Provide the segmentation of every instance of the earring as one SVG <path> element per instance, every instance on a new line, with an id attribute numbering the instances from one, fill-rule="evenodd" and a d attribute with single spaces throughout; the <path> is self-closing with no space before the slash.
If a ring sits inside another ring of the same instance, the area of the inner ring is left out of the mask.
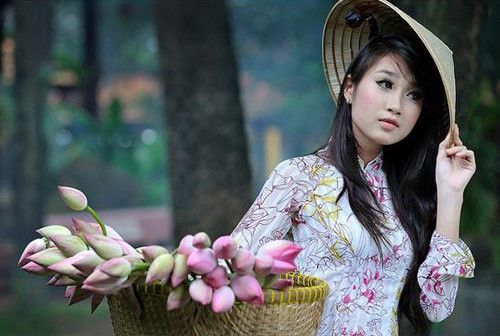
<path id="1" fill-rule="evenodd" d="M 351 104 L 351 98 L 349 98 L 346 100 L 348 104 Z"/>

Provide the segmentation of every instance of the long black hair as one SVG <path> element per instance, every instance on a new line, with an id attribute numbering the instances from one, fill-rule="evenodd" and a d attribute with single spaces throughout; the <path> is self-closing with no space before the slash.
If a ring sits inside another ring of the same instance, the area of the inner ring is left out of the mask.
<path id="1" fill-rule="evenodd" d="M 326 157 L 344 176 L 344 186 L 337 200 L 347 191 L 351 208 L 362 226 L 366 229 L 381 252 L 381 244 L 387 242 L 382 232 L 384 225 L 384 214 L 369 185 L 363 177 L 357 158 L 357 145 L 352 126 L 351 105 L 346 102 L 343 92 L 349 80 L 354 84 L 359 83 L 367 71 L 382 57 L 390 55 L 402 60 L 413 75 L 417 86 L 421 89 L 423 96 L 422 110 L 416 123 L 409 135 L 397 143 L 383 146 L 383 163 L 382 168 L 386 175 L 394 209 L 403 227 L 410 238 L 414 253 L 413 258 L 400 299 L 398 314 L 406 316 L 417 332 L 427 332 L 429 324 L 420 305 L 419 299 L 421 290 L 417 282 L 417 270 L 427 255 L 436 219 L 436 194 L 435 171 L 438 144 L 445 137 L 449 127 L 448 111 L 445 98 L 443 85 L 433 61 L 423 45 L 417 40 L 411 40 L 398 36 L 387 35 L 374 37 L 361 49 L 351 63 L 341 86 L 336 113 L 326 146 Z"/>

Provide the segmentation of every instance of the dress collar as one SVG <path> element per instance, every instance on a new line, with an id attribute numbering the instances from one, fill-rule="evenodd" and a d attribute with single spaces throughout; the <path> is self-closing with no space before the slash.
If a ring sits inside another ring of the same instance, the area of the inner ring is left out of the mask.
<path id="1" fill-rule="evenodd" d="M 357 156 L 358 162 L 362 171 L 366 172 L 370 171 L 373 172 L 381 170 L 383 162 L 383 151 L 381 150 L 377 156 L 365 164 L 363 160 L 359 155 Z"/>
<path id="2" fill-rule="evenodd" d="M 363 172 L 373 171 L 371 172 L 379 171 L 381 170 L 383 162 L 383 150 L 381 150 L 377 155 L 375 158 L 370 161 L 365 165 L 363 160 L 357 155 L 358 164 Z M 325 159 L 326 161 L 329 156 L 329 153 L 326 146 L 318 151 L 318 155 L 324 159 Z"/>

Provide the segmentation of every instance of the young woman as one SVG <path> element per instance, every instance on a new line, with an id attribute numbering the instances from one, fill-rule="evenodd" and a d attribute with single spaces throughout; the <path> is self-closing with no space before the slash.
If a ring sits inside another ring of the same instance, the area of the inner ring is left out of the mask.
<path id="1" fill-rule="evenodd" d="M 465 147 L 460 139 L 458 126 L 449 124 L 447 99 L 448 87 L 422 40 L 382 34 L 370 34 L 370 40 L 355 56 L 346 71 L 338 91 L 337 108 L 328 142 L 313 154 L 289 159 L 280 163 L 271 174 L 253 204 L 232 233 L 241 245 L 256 251 L 265 242 L 282 238 L 290 232 L 295 242 L 304 248 L 297 260 L 298 271 L 325 279 L 330 287 L 317 335 L 398 335 L 398 316 L 404 313 L 417 330 L 426 329 L 427 320 L 438 322 L 449 316 L 453 309 L 460 277 L 472 277 L 475 265 L 471 251 L 459 237 L 459 222 L 464 190 L 475 171 L 474 153 Z M 377 12 L 376 6 L 366 21 L 373 28 Z M 348 1 L 351 5 L 381 2 L 380 1 Z M 344 9 L 346 20 L 356 13 Z"/>

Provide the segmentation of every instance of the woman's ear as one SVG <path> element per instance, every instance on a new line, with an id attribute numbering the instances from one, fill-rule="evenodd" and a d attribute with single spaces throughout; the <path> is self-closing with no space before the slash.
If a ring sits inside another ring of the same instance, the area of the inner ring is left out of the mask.
<path id="1" fill-rule="evenodd" d="M 345 99 L 348 103 L 351 103 L 352 101 L 354 86 L 351 80 L 351 75 L 347 75 L 345 82 L 343 94 Z"/>

